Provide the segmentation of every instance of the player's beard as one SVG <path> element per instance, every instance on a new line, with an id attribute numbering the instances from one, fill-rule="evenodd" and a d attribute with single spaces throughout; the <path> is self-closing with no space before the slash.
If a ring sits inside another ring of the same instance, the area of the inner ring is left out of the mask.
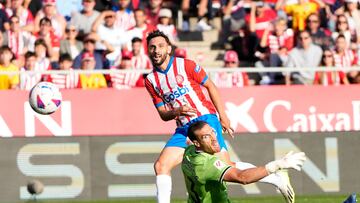
<path id="1" fill-rule="evenodd" d="M 165 54 L 160 54 L 162 55 L 158 57 L 160 58 L 158 59 L 155 58 L 157 54 L 153 54 L 150 58 L 151 62 L 152 62 L 153 66 L 158 67 L 162 65 L 166 59 L 167 55 L 167 53 L 163 53 Z"/>

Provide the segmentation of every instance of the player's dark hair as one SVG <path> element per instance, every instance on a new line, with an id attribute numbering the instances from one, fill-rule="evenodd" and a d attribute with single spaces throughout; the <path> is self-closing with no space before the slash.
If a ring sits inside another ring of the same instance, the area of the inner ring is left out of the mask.
<path id="1" fill-rule="evenodd" d="M 203 121 L 197 121 L 193 123 L 189 126 L 187 135 L 190 140 L 192 141 L 197 140 L 196 138 L 195 131 L 202 129 L 204 126 L 208 124 L 207 122 Z"/>
<path id="2" fill-rule="evenodd" d="M 150 33 L 149 34 L 146 39 L 147 41 L 147 45 L 149 45 L 149 43 L 153 38 L 158 37 L 163 37 L 169 45 L 172 45 L 167 35 L 161 31 L 157 30 L 154 31 Z"/>

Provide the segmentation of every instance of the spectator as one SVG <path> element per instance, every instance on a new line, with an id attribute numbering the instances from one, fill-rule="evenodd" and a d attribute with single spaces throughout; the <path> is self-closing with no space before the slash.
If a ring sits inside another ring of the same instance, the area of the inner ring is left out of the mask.
<path id="1" fill-rule="evenodd" d="M 356 33 L 357 44 L 358 43 L 360 43 L 360 15 L 359 6 L 358 8 L 359 1 L 357 0 L 345 0 L 345 10 L 344 14 L 347 18 L 348 24 L 349 22 L 349 27 L 352 32 L 352 33 Z"/>
<path id="2" fill-rule="evenodd" d="M 84 89 L 96 89 L 103 88 L 107 87 L 106 80 L 103 74 L 99 73 L 89 73 L 87 74 L 83 73 L 85 74 L 80 74 L 78 87 Z M 95 68 L 96 62 L 93 54 L 89 52 L 85 52 L 82 54 L 81 63 L 81 69 L 84 70 L 94 70 Z"/>
<path id="3" fill-rule="evenodd" d="M 149 0 L 147 5 L 145 9 L 146 19 L 146 23 L 155 27 L 158 24 L 159 20 L 159 13 L 162 7 L 163 0 Z"/>
<path id="4" fill-rule="evenodd" d="M 23 90 L 29 90 L 36 84 L 42 80 L 42 74 L 40 73 L 30 74 L 26 72 L 29 71 L 35 71 L 36 69 L 36 56 L 34 52 L 27 52 L 25 55 L 25 63 L 24 67 L 21 68 L 20 79 L 20 89 Z"/>
<path id="5" fill-rule="evenodd" d="M 76 39 L 78 32 L 78 31 L 77 27 L 71 24 L 68 24 L 66 29 L 65 31 L 66 35 L 65 36 L 66 38 L 60 41 L 60 54 L 69 54 L 73 60 L 82 50 L 83 48 L 83 43 L 80 41 Z"/>
<path id="6" fill-rule="evenodd" d="M 50 60 L 48 56 L 48 49 L 47 44 L 44 39 L 39 39 L 35 41 L 35 52 L 36 58 L 35 69 L 36 71 L 40 71 L 51 70 L 51 64 Z"/>
<path id="7" fill-rule="evenodd" d="M 199 0 L 195 1 L 187 0 L 183 0 L 182 2 L 181 9 L 183 13 L 183 24 L 182 31 L 189 31 L 190 29 L 189 16 L 190 18 L 190 9 L 193 8 L 198 8 L 197 11 L 197 15 L 198 21 L 196 27 L 197 31 L 207 31 L 212 30 L 212 27 L 204 20 L 206 12 L 207 14 L 208 21 L 212 20 L 212 0 Z M 197 4 L 199 5 L 197 7 L 196 3 Z"/>
<path id="8" fill-rule="evenodd" d="M 117 11 L 116 12 L 116 17 L 115 26 L 123 30 L 128 30 L 136 25 L 133 11 L 129 8 L 130 0 L 118 0 L 119 4 L 119 7 Z"/>
<path id="9" fill-rule="evenodd" d="M 249 84 L 248 77 L 247 73 L 243 72 L 215 72 L 213 76 L 213 81 L 216 85 L 218 87 L 239 87 L 248 86 Z M 230 50 L 225 52 L 224 59 L 224 68 L 229 69 L 239 68 L 239 63 L 238 56 L 236 52 L 232 50 Z"/>
<path id="10" fill-rule="evenodd" d="M 142 51 L 143 53 L 147 53 L 147 46 L 145 38 L 151 31 L 155 30 L 155 27 L 152 26 L 146 23 L 146 17 L 144 11 L 139 9 L 134 11 L 135 21 L 136 21 L 136 25 L 130 29 L 129 30 L 127 33 L 128 37 L 130 37 L 130 39 L 133 39 L 135 37 L 139 37 L 137 38 L 143 39 L 143 44 Z"/>
<path id="11" fill-rule="evenodd" d="M 345 36 L 344 35 L 340 35 L 336 38 L 335 45 L 334 54 L 335 62 L 335 66 L 340 67 L 348 68 L 352 66 L 357 64 L 357 57 L 355 53 L 351 50 L 349 46 Z"/>
<path id="12" fill-rule="evenodd" d="M 8 46 L 2 46 L 0 49 L 0 71 L 17 71 L 20 69 L 15 65 L 11 62 L 11 61 L 13 57 L 13 54 L 11 50 Z M 19 83 L 19 75 L 17 74 L 13 74 L 15 75 L 0 75 L 0 90 L 12 89 L 16 89 Z"/>
<path id="13" fill-rule="evenodd" d="M 43 0 L 43 8 L 37 14 L 35 18 L 35 32 L 39 32 L 41 29 L 40 25 L 41 25 L 40 21 L 45 18 L 45 17 L 51 21 L 52 32 L 59 38 L 62 38 L 65 30 L 66 25 L 66 21 L 64 17 L 56 11 L 56 0 Z"/>
<path id="14" fill-rule="evenodd" d="M 115 12 L 108 10 L 110 11 L 103 11 L 100 16 L 96 19 L 92 27 L 92 31 L 97 33 L 100 39 L 101 40 L 105 41 L 113 47 L 114 51 L 110 54 L 107 55 L 107 58 L 110 62 L 112 65 L 116 60 L 116 59 L 120 57 L 122 47 L 127 45 L 127 44 L 130 40 L 125 32 L 125 31 L 120 28 L 115 26 Z M 99 48 L 101 49 L 105 49 L 103 46 Z"/>
<path id="15" fill-rule="evenodd" d="M 95 0 L 84 0 L 82 1 L 83 9 L 79 12 L 74 12 L 71 17 L 71 24 L 72 24 L 78 28 L 79 34 L 79 38 L 82 39 L 86 36 L 85 35 L 91 32 L 92 25 L 96 19 L 100 14 L 98 11 L 94 10 L 95 4 Z"/>
<path id="16" fill-rule="evenodd" d="M 60 40 L 54 33 L 52 27 L 52 22 L 49 18 L 45 17 L 41 19 L 39 23 L 40 24 L 40 28 L 39 32 L 35 34 L 35 37 L 38 39 L 43 39 L 46 44 L 47 50 L 48 51 L 47 54 L 50 58 L 51 61 L 58 61 L 60 48 Z"/>
<path id="17" fill-rule="evenodd" d="M 102 43 L 108 45 L 107 47 L 111 48 L 109 49 L 111 50 L 97 50 L 95 49 L 95 45 L 97 41 L 97 36 L 94 34 L 88 34 L 85 38 L 83 42 L 84 49 L 80 53 L 79 55 L 75 57 L 73 67 L 75 69 L 80 69 L 83 56 L 82 55 L 86 52 L 91 53 L 95 59 L 96 62 L 95 69 L 105 69 L 109 68 L 109 61 L 105 58 L 106 54 L 113 51 L 112 49 L 106 41 L 102 41 Z"/>
<path id="18" fill-rule="evenodd" d="M 174 25 L 171 23 L 172 19 L 172 14 L 170 9 L 169 9 L 164 8 L 160 10 L 159 15 L 159 21 L 157 25 L 156 24 L 157 29 L 161 31 L 167 35 L 172 45 L 176 45 L 178 40 L 177 35 L 177 31 Z"/>
<path id="19" fill-rule="evenodd" d="M 277 15 L 275 11 L 268 7 L 266 7 L 264 3 L 260 1 L 256 2 L 251 3 L 251 9 L 250 14 L 246 16 L 245 21 L 246 19 L 247 24 L 249 24 L 249 28 L 250 32 L 255 32 L 258 39 L 260 40 L 262 37 L 263 33 L 267 27 L 271 26 L 271 21 L 275 20 L 276 16 Z"/>
<path id="20" fill-rule="evenodd" d="M 3 31 L 9 30 L 10 26 L 9 23 L 9 19 L 7 15 L 7 14 L 4 9 L 0 9 L 0 32 L 5 32 Z"/>
<path id="21" fill-rule="evenodd" d="M 144 87 L 144 80 L 141 72 L 118 72 L 116 73 L 112 73 L 110 74 L 111 84 L 113 88 L 118 89 L 129 89 L 133 87 Z M 123 51 L 122 49 L 122 57 L 120 65 L 112 68 L 113 69 L 117 69 L 124 70 L 133 69 L 133 64 L 132 59 L 133 57 L 132 52 L 129 51 L 124 49 Z"/>
<path id="22" fill-rule="evenodd" d="M 268 35 L 268 37 L 264 37 L 264 34 L 261 42 L 261 46 L 263 47 L 268 46 L 271 54 L 275 54 L 278 53 L 279 55 L 279 49 L 284 48 L 288 51 L 290 51 L 294 46 L 294 31 L 290 28 L 287 27 L 287 22 L 285 18 L 280 17 L 275 20 L 274 25 L 270 25 L 266 30 Z M 280 65 L 275 63 L 273 64 L 270 65 Z"/>
<path id="23" fill-rule="evenodd" d="M 312 40 L 314 44 L 318 45 L 324 49 L 325 48 L 331 47 L 333 44 L 333 42 L 330 36 L 330 33 L 320 27 L 320 19 L 318 14 L 316 13 L 311 13 L 308 17 L 306 21 L 306 28 L 309 32 L 311 36 Z"/>
<path id="24" fill-rule="evenodd" d="M 23 6 L 25 6 L 23 7 L 29 9 L 30 13 L 31 11 L 32 16 L 36 16 L 37 12 L 42 9 L 42 0 L 24 0 Z"/>
<path id="25" fill-rule="evenodd" d="M 143 44 L 142 39 L 136 37 L 132 39 L 132 55 L 131 59 L 132 63 L 132 68 L 135 69 L 150 69 L 152 68 L 152 64 L 148 56 L 141 51 L 142 50 L 142 46 Z"/>
<path id="26" fill-rule="evenodd" d="M 48 81 L 54 83 L 58 88 L 63 89 L 70 89 L 75 88 L 78 86 L 79 80 L 79 75 L 73 71 L 72 64 L 72 59 L 70 55 L 68 54 L 62 54 L 59 60 L 59 64 L 60 70 L 67 70 L 70 72 L 66 73 L 55 73 L 50 75 L 48 79 Z"/>
<path id="27" fill-rule="evenodd" d="M 310 34 L 307 30 L 304 30 L 299 33 L 298 40 L 298 45 L 290 51 L 288 59 L 284 67 L 295 67 L 299 68 L 312 67 L 316 67 L 320 64 L 322 55 L 322 49 L 317 45 L 313 44 L 311 39 Z M 292 72 L 291 74 L 286 74 L 285 79 L 287 85 L 292 84 L 312 84 L 314 80 L 314 75 L 315 75 L 313 71 L 300 71 L 296 72 Z"/>
<path id="28" fill-rule="evenodd" d="M 255 49 L 258 43 L 258 39 L 255 33 L 251 33 L 247 27 L 242 27 L 237 33 L 231 36 L 227 39 L 231 45 L 231 49 L 236 51 L 239 57 L 240 62 L 240 66 L 253 66 L 253 64 L 256 60 L 255 53 Z"/>
<path id="29" fill-rule="evenodd" d="M 351 66 L 354 66 L 358 64 L 358 60 L 356 55 L 349 47 L 346 40 L 344 35 L 339 35 L 335 42 L 335 48 L 333 52 L 336 67 L 343 67 L 345 72 L 347 72 L 347 76 L 349 80 L 350 83 L 358 83 L 356 82 L 358 79 L 359 75 L 359 71 L 351 71 Z"/>
<path id="30" fill-rule="evenodd" d="M 1 45 L 6 45 L 10 47 L 10 48 L 14 54 L 14 57 L 19 60 L 19 63 L 22 67 L 23 61 L 23 55 L 29 50 L 33 50 L 32 43 L 34 40 L 30 33 L 21 30 L 20 28 L 19 21 L 19 17 L 15 16 L 11 16 L 9 20 L 10 20 L 10 29 L 3 34 L 3 44 Z"/>
<path id="31" fill-rule="evenodd" d="M 261 60 L 254 65 L 260 67 L 281 67 L 286 61 L 288 56 L 288 52 L 294 47 L 294 33 L 292 29 L 287 27 L 287 20 L 281 17 L 274 22 L 274 26 L 269 26 L 265 29 L 260 43 L 259 52 L 254 53 Z M 271 84 L 284 84 L 284 78 L 282 73 L 278 72 L 273 72 L 271 73 L 266 73 L 262 74 L 262 79 L 259 83 L 264 85 Z"/>
<path id="32" fill-rule="evenodd" d="M 317 13 L 319 9 L 319 7 L 322 8 L 326 5 L 320 0 L 313 0 L 316 2 L 314 2 L 307 0 L 299 0 L 297 3 L 288 5 L 285 6 L 285 11 L 288 15 L 288 16 L 292 18 L 292 25 L 294 30 L 296 31 L 300 31 L 304 30 L 306 26 L 305 23 L 306 18 L 312 13 Z M 286 0 L 281 0 L 282 2 Z"/>
<path id="33" fill-rule="evenodd" d="M 19 25 L 21 29 L 21 30 L 31 32 L 35 31 L 34 30 L 34 18 L 30 11 L 22 6 L 23 4 L 23 0 L 11 0 L 10 3 L 10 7 L 6 8 L 6 10 L 5 10 L 8 16 L 18 16 L 19 21 Z"/>
<path id="34" fill-rule="evenodd" d="M 342 71 L 330 71 L 324 72 L 326 71 L 319 72 L 319 71 L 315 73 L 314 84 L 317 84 L 325 86 L 332 85 L 349 84 L 349 82 L 347 78 L 345 73 Z M 320 65 L 320 66 L 329 68 L 333 68 L 335 65 L 335 61 L 334 56 L 332 51 L 328 49 L 327 49 L 323 51 L 322 59 Z"/>
<path id="35" fill-rule="evenodd" d="M 339 35 L 344 35 L 348 46 L 352 45 L 351 44 L 351 42 L 356 42 L 356 37 L 355 33 L 352 33 L 349 27 L 348 20 L 346 16 L 342 14 L 343 15 L 338 15 L 336 22 L 336 27 L 335 32 L 331 33 L 333 34 L 331 35 L 334 41 L 338 38 Z"/>

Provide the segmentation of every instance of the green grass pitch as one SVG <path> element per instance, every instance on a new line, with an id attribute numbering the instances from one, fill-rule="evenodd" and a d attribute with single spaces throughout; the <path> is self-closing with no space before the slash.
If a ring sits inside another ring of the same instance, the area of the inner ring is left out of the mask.
<path id="1" fill-rule="evenodd" d="M 343 203 L 343 202 L 347 197 L 347 195 L 337 195 L 339 196 L 332 195 L 328 195 L 326 196 L 298 196 L 296 199 L 296 203 Z M 37 200 L 36 203 L 156 203 L 155 199 L 134 199 L 130 200 L 113 200 L 91 201 L 51 201 Z M 266 203 L 285 203 L 285 202 L 281 196 L 276 196 L 278 197 L 248 197 L 238 198 L 236 199 L 232 198 L 231 201 L 233 203 L 257 203 L 261 202 Z M 173 200 L 172 203 L 186 203 L 186 200 Z M 33 201 L 27 201 L 30 202 L 35 202 Z"/>

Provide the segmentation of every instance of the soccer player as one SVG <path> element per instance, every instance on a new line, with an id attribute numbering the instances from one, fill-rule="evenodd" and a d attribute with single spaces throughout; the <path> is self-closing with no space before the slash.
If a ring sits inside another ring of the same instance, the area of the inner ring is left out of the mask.
<path id="1" fill-rule="evenodd" d="M 293 153 L 289 153 L 281 159 L 270 162 L 264 166 L 255 167 L 243 170 L 238 169 L 225 163 L 213 154 L 220 152 L 220 147 L 217 140 L 216 130 L 204 121 L 198 121 L 190 125 L 188 131 L 188 138 L 192 141 L 194 145 L 191 145 L 186 148 L 182 163 L 182 169 L 184 176 L 188 193 L 188 202 L 221 203 L 225 203 L 230 202 L 227 192 L 227 186 L 223 181 L 240 183 L 241 184 L 247 184 L 255 182 L 265 177 L 282 169 L 287 169 L 292 168 L 300 171 L 303 164 L 306 159 L 304 152 Z"/>
<path id="2" fill-rule="evenodd" d="M 234 163 L 230 161 L 225 142 L 222 136 L 222 130 L 231 136 L 234 130 L 230 126 L 230 122 L 226 114 L 216 86 L 209 78 L 204 69 L 191 60 L 171 56 L 172 50 L 171 44 L 167 36 L 161 31 L 155 30 L 147 36 L 148 55 L 154 67 L 152 72 L 148 74 L 145 80 L 145 85 L 162 120 L 167 121 L 176 119 L 177 127 L 174 134 L 168 141 L 154 165 L 156 175 L 157 197 L 159 203 L 169 203 L 171 194 L 171 170 L 176 166 L 181 163 L 185 148 L 187 147 L 187 131 L 190 124 L 199 121 L 206 121 L 210 126 L 216 130 L 220 151 L 216 154 L 227 163 L 240 169 L 254 167 L 252 164 L 241 162 Z M 272 184 L 279 188 L 280 192 L 291 202 L 291 197 L 295 195 L 289 182 L 287 173 L 274 173 L 259 181 Z M 202 92 L 201 86 L 205 87 L 210 97 L 209 101 Z"/>

